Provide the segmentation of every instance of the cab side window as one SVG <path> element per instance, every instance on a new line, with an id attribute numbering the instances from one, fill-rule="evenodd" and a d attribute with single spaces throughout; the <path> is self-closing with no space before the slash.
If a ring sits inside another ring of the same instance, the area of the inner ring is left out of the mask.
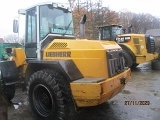
<path id="1" fill-rule="evenodd" d="M 36 11 L 35 9 L 28 11 L 27 22 L 27 31 L 28 35 L 27 33 L 28 36 L 26 36 L 27 40 L 25 41 L 28 43 L 36 42 L 36 30 L 37 32 L 36 27 L 36 13 L 35 15 Z"/>

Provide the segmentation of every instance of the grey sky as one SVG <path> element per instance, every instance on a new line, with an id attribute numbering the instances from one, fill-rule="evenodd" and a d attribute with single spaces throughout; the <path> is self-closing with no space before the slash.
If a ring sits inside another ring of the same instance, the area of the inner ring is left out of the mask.
<path id="1" fill-rule="evenodd" d="M 108 5 L 111 9 L 116 10 L 118 11 L 126 8 L 127 9 L 132 12 L 139 13 L 149 13 L 155 16 L 156 16 L 160 17 L 159 8 L 160 1 L 156 0 L 102 0 L 104 1 L 104 5 L 108 6 L 106 5 Z"/>
<path id="2" fill-rule="evenodd" d="M 37 3 L 47 1 L 45 0 L 3 0 L 0 5 L 0 37 L 2 37 L 9 34 L 13 34 L 12 29 L 12 24 L 13 20 L 18 14 L 18 9 L 26 8 L 27 7 L 31 5 L 33 5 Z M 110 9 L 118 11 L 120 10 L 127 9 L 130 11 L 138 13 L 149 13 L 153 15 L 158 16 L 160 17 L 160 14 L 158 8 L 159 8 L 159 4 L 160 2 L 158 1 L 152 2 L 154 1 L 148 0 L 103 0 L 103 6 L 109 7 Z M 68 0 L 51 0 L 54 2 L 68 3 Z M 23 30 L 19 29 L 21 30 L 19 31 L 25 31 Z M 23 23 L 23 21 L 20 22 Z M 23 27 L 22 27 L 23 29 L 25 28 Z M 23 34 L 22 32 L 21 34 Z"/>

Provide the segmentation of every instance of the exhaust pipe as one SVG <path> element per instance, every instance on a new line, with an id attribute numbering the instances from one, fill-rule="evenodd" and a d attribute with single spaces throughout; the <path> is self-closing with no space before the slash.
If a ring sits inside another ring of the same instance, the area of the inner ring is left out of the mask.
<path id="1" fill-rule="evenodd" d="M 80 21 L 80 39 L 84 39 L 85 37 L 85 26 L 86 18 L 86 14 L 84 14 Z"/>

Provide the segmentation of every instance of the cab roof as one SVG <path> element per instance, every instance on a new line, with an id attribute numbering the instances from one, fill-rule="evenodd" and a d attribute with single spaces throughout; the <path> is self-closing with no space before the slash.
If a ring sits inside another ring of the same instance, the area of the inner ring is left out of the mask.
<path id="1" fill-rule="evenodd" d="M 56 7 L 60 7 L 66 9 L 68 9 L 68 7 L 65 7 L 61 4 L 60 3 L 58 4 L 51 1 L 47 1 L 49 2 L 41 2 L 31 6 L 25 9 L 19 9 L 18 12 L 20 14 L 25 15 L 25 12 L 28 10 L 37 6 L 48 5 L 55 5 Z"/>

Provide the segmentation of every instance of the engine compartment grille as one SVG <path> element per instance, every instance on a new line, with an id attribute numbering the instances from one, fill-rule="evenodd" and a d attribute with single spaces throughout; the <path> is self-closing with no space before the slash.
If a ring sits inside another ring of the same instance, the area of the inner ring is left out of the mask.
<path id="1" fill-rule="evenodd" d="M 65 48 L 69 45 L 65 42 L 54 42 L 50 47 L 50 49 L 61 48 Z"/>
<path id="2" fill-rule="evenodd" d="M 108 60 L 108 65 L 109 69 L 108 67 L 109 77 L 112 77 L 117 74 L 123 71 L 124 71 L 125 67 L 124 63 L 124 59 L 123 55 L 122 50 L 119 50 L 115 51 L 107 51 L 106 55 Z"/>

